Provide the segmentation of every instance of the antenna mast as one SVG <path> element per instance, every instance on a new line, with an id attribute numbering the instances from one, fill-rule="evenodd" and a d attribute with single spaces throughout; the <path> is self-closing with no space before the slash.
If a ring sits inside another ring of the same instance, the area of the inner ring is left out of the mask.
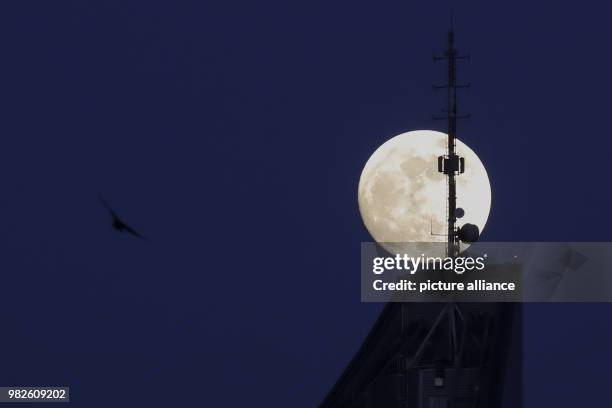
<path id="1" fill-rule="evenodd" d="M 465 159 L 456 154 L 456 124 L 458 119 L 468 118 L 470 115 L 457 115 L 457 89 L 462 88 L 467 88 L 471 84 L 458 84 L 456 80 L 456 63 L 458 59 L 462 59 L 469 58 L 469 56 L 459 54 L 454 45 L 454 31 L 451 14 L 451 27 L 448 33 L 448 44 L 443 57 L 434 57 L 434 61 L 443 60 L 447 60 L 448 66 L 448 80 L 447 84 L 433 87 L 437 89 L 447 88 L 447 107 L 445 116 L 438 117 L 434 116 L 434 120 L 441 120 L 446 119 L 448 123 L 448 132 L 447 150 L 446 155 L 438 157 L 438 171 L 443 174 L 447 175 L 447 223 L 448 227 L 447 234 L 447 256 L 456 257 L 459 253 L 459 235 L 456 225 L 457 217 L 456 194 L 456 176 L 463 173 L 465 169 Z"/>

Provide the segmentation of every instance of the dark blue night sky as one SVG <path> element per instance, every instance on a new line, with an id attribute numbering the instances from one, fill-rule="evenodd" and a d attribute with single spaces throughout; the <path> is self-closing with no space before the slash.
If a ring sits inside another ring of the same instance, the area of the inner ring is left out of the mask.
<path id="1" fill-rule="evenodd" d="M 382 306 L 359 303 L 359 246 L 370 238 L 359 217 L 356 200 L 358 176 L 369 155 L 385 140 L 404 131 L 444 127 L 430 118 L 445 102 L 430 86 L 445 79 L 444 64 L 434 65 L 431 57 L 445 48 L 450 2 L 279 1 L 13 1 L 0 4 L 0 314 L 1 318 L 0 385 L 71 385 L 73 406 L 314 407 L 320 402 L 366 335 Z M 472 54 L 471 61 L 460 64 L 459 77 L 474 83 L 459 101 L 473 119 L 459 125 L 459 136 L 481 156 L 493 184 L 493 208 L 483 239 L 491 241 L 609 241 L 611 190 L 607 187 L 612 147 L 610 124 L 612 73 L 610 7 L 603 2 L 467 2 L 455 5 L 457 46 Z M 525 308 L 525 406 L 607 405 L 612 369 L 612 306 L 596 305 L 530 305 Z M 144 242 L 114 233 L 96 194 L 103 193 L 122 216 L 150 239 Z"/>

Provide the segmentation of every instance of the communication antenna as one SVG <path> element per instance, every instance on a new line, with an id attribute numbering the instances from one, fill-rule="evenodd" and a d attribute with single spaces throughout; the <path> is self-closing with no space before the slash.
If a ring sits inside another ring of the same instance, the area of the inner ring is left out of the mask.
<path id="1" fill-rule="evenodd" d="M 443 116 L 434 116 L 433 120 L 447 120 L 447 130 L 448 136 L 446 154 L 438 157 L 438 171 L 447 176 L 447 256 L 454 257 L 459 254 L 459 241 L 472 242 L 478 239 L 479 232 L 478 227 L 472 224 L 466 224 L 459 230 L 456 225 L 457 218 L 463 217 L 464 211 L 457 208 L 456 176 L 461 175 L 465 170 L 465 159 L 456 154 L 456 136 L 457 120 L 469 118 L 469 115 L 459 115 L 457 105 L 457 89 L 470 88 L 470 83 L 458 83 L 456 79 L 456 64 L 458 60 L 468 59 L 470 55 L 461 55 L 454 45 L 455 39 L 453 24 L 453 17 L 451 11 L 451 27 L 448 32 L 447 48 L 442 56 L 434 57 L 434 61 L 447 60 L 448 74 L 447 83 L 442 85 L 434 85 L 434 89 L 447 89 L 447 107 Z M 464 233 L 460 232 L 467 227 Z"/>
<path id="2" fill-rule="evenodd" d="M 477 226 L 467 223 L 460 228 L 456 226 L 457 219 L 463 217 L 465 211 L 457 206 L 456 177 L 464 173 L 465 169 L 465 159 L 456 154 L 456 136 L 457 120 L 469 118 L 469 115 L 459 115 L 457 105 L 457 90 L 470 87 L 470 83 L 458 83 L 456 79 L 456 62 L 461 59 L 468 59 L 470 55 L 461 55 L 455 47 L 455 37 L 453 23 L 453 16 L 451 10 L 451 24 L 447 38 L 447 48 L 442 57 L 434 57 L 434 61 L 447 60 L 447 83 L 442 85 L 434 85 L 434 89 L 447 89 L 447 107 L 444 116 L 434 116 L 434 120 L 447 120 L 447 145 L 446 154 L 438 157 L 438 171 L 447 176 L 447 201 L 446 205 L 447 227 L 447 238 L 446 253 L 448 257 L 458 257 L 460 242 L 473 242 L 479 239 L 479 231 Z M 448 340 L 449 353 L 452 363 L 458 371 L 461 366 L 462 353 L 458 333 L 457 313 L 461 314 L 460 309 L 454 302 L 450 302 L 447 306 L 446 310 L 442 310 L 441 315 L 447 315 L 449 333 Z M 454 391 L 451 395 L 451 400 L 454 400 Z M 461 330 L 465 332 L 465 327 Z"/>

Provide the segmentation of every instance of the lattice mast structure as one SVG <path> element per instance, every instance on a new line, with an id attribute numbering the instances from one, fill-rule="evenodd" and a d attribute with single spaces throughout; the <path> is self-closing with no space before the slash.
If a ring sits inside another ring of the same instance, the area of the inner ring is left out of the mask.
<path id="1" fill-rule="evenodd" d="M 434 116 L 434 120 L 447 120 L 448 130 L 447 150 L 446 155 L 438 156 L 438 171 L 447 176 L 447 249 L 446 247 L 447 256 L 454 257 L 459 254 L 459 231 L 456 226 L 458 211 L 456 202 L 457 198 L 456 185 L 456 177 L 464 172 L 465 168 L 465 162 L 464 158 L 457 155 L 456 150 L 456 136 L 457 120 L 470 117 L 467 115 L 459 115 L 457 107 L 457 90 L 461 88 L 467 88 L 471 84 L 458 84 L 456 78 L 456 66 L 457 60 L 469 58 L 469 55 L 460 55 L 454 44 L 455 37 L 451 19 L 451 27 L 448 33 L 448 44 L 443 56 L 439 57 L 434 57 L 434 61 L 443 60 L 447 60 L 448 70 L 448 79 L 446 84 L 433 86 L 437 89 L 447 89 L 447 108 L 443 111 L 447 114 L 443 116 Z"/>

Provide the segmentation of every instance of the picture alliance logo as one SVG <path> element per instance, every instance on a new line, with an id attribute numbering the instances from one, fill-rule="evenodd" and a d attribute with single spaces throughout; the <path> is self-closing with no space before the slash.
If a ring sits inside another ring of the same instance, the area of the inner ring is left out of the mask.
<path id="1" fill-rule="evenodd" d="M 372 270 L 374 274 L 380 275 L 387 271 L 395 270 L 408 272 L 412 275 L 419 271 L 436 270 L 453 271 L 458 274 L 462 274 L 467 271 L 471 271 L 475 270 L 480 271 L 485 268 L 485 260 L 487 255 L 476 257 L 428 257 L 423 254 L 418 257 L 397 254 L 393 257 L 377 257 L 373 258 L 373 266 Z"/>

